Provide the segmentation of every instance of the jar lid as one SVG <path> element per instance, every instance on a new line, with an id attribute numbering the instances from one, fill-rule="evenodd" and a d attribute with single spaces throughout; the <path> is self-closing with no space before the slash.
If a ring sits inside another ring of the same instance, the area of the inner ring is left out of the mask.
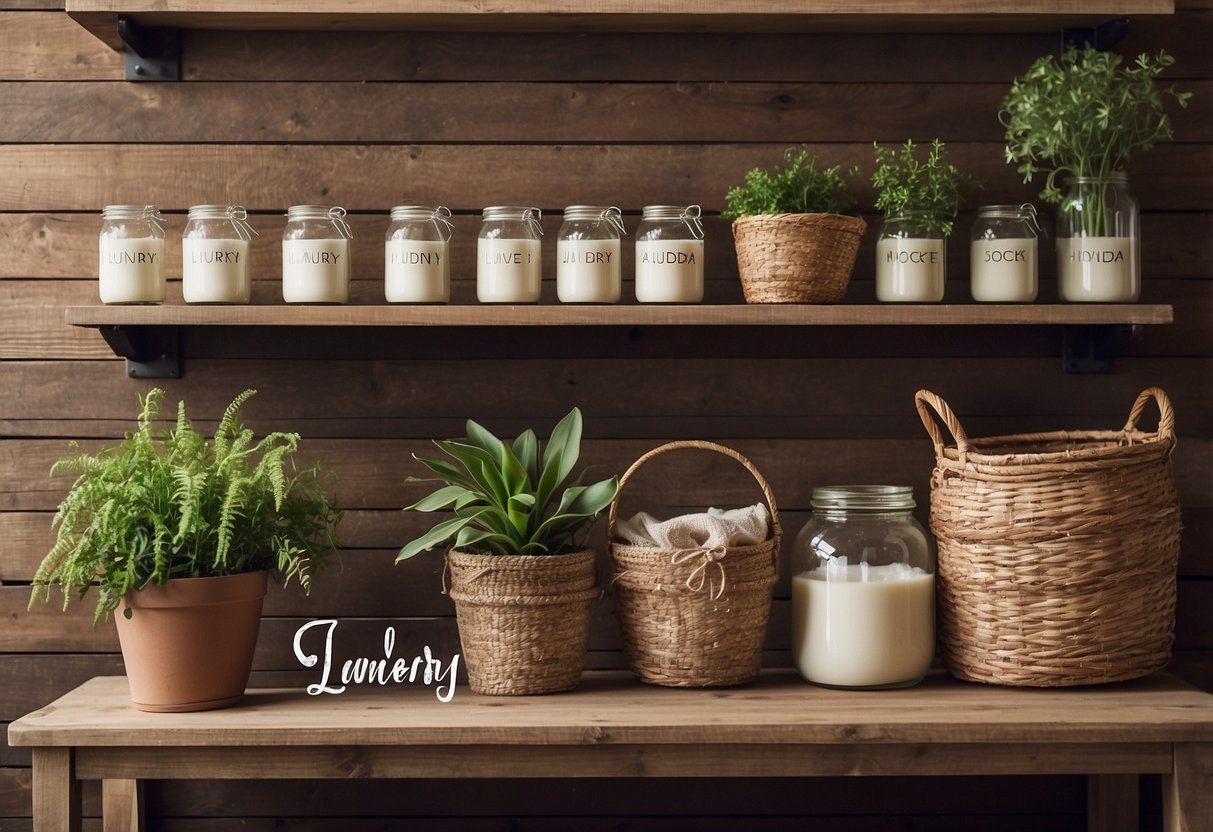
<path id="1" fill-rule="evenodd" d="M 606 222 L 620 234 L 626 234 L 626 228 L 622 221 L 622 213 L 619 208 L 612 206 L 572 205 L 564 208 L 563 217 L 565 221 L 583 221 Z"/>
<path id="2" fill-rule="evenodd" d="M 337 206 L 309 205 L 295 205 L 288 208 L 287 216 L 288 222 L 299 220 L 329 220 L 344 239 L 352 239 L 352 231 L 345 220 L 346 211 L 343 207 Z"/>
<path id="3" fill-rule="evenodd" d="M 542 236 L 543 232 L 540 223 L 542 216 L 541 210 L 536 207 L 514 206 L 491 206 L 483 209 L 482 217 L 484 221 L 517 221 L 527 223 L 537 236 Z"/>
<path id="4" fill-rule="evenodd" d="M 664 205 L 654 205 L 644 206 L 642 214 L 642 220 L 669 221 L 681 221 L 687 226 L 695 239 L 704 239 L 704 231 L 700 219 L 702 215 L 702 211 L 699 205 L 694 204 L 686 206 Z"/>
<path id="5" fill-rule="evenodd" d="M 814 510 L 909 510 L 916 506 L 913 496 L 913 486 L 887 485 L 846 485 L 836 486 L 815 487 L 811 494 L 811 505 Z"/>

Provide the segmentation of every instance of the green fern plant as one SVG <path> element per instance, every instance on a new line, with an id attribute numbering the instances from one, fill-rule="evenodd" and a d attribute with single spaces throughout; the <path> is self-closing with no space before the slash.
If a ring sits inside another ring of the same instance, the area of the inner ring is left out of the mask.
<path id="1" fill-rule="evenodd" d="M 99 589 L 93 627 L 116 608 L 127 593 L 176 578 L 221 576 L 270 569 L 285 583 L 294 578 L 309 592 L 313 573 L 336 548 L 335 530 L 341 515 L 328 504 L 321 470 L 314 466 L 294 474 L 289 465 L 301 439 L 296 433 L 273 432 L 256 442 L 254 432 L 241 424 L 241 408 L 256 391 L 244 390 L 227 408 L 210 443 L 187 419 L 184 403 L 179 401 L 175 426 L 156 429 L 165 391 L 155 388 L 142 398 L 138 426 L 119 446 L 90 454 L 78 452 L 55 463 L 50 474 L 75 473 L 78 477 L 51 522 L 57 539 L 35 574 L 30 605 L 49 598 L 51 585 L 61 586 L 66 610 L 73 590 L 83 598 L 94 584 Z"/>
<path id="2" fill-rule="evenodd" d="M 575 408 L 557 424 L 543 450 L 533 430 L 526 430 L 511 444 L 501 440 L 472 420 L 467 421 L 465 439 L 435 440 L 435 445 L 455 461 L 413 457 L 437 476 L 428 478 L 409 477 L 407 482 L 441 482 L 445 485 L 403 510 L 407 511 L 454 513 L 400 550 L 397 563 L 428 549 L 450 547 L 489 554 L 550 555 L 584 548 L 585 536 L 598 514 L 612 502 L 619 490 L 618 476 L 584 486 L 585 470 L 571 486 L 561 489 L 579 459 L 583 422 L 580 410 Z"/>
<path id="3" fill-rule="evenodd" d="M 816 160 L 803 150 L 796 154 L 792 148 L 785 152 L 785 167 L 774 166 L 771 171 L 755 168 L 746 173 L 744 186 L 731 187 L 726 194 L 726 210 L 721 213 L 723 218 L 788 213 L 823 213 L 844 214 L 856 204 L 850 189 L 850 182 L 858 173 L 858 168 L 852 168 L 844 173 L 839 165 L 821 169 L 816 169 Z"/>

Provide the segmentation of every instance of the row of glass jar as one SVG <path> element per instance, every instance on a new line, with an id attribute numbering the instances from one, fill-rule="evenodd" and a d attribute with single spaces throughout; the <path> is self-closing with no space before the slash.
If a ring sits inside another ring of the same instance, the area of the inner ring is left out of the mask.
<path id="1" fill-rule="evenodd" d="M 702 300 L 704 285 L 704 245 L 699 206 L 645 206 L 636 235 L 635 297 L 642 303 L 695 303 Z M 248 303 L 252 294 L 248 263 L 250 242 L 255 234 L 241 206 L 202 205 L 191 208 L 182 241 L 183 295 L 186 303 Z M 341 207 L 303 205 L 290 207 L 282 240 L 282 292 L 286 303 L 345 303 L 348 298 L 351 231 Z M 452 229 L 451 212 L 444 207 L 400 206 L 393 208 L 385 242 L 385 298 L 392 303 L 445 303 L 450 297 L 449 241 Z M 622 292 L 622 236 L 627 234 L 619 208 L 580 205 L 566 208 L 557 241 L 557 296 L 565 303 L 615 303 Z M 152 303 L 164 301 L 164 230 L 161 216 L 155 206 L 109 206 L 104 209 L 100 243 L 100 296 L 104 303 Z M 497 206 L 484 209 L 477 247 L 477 298 L 485 303 L 533 303 L 539 301 L 541 286 L 541 211 L 531 207 Z"/>
<path id="2" fill-rule="evenodd" d="M 1057 246 L 1058 296 L 1065 302 L 1137 302 L 1141 292 L 1137 205 L 1120 176 L 1103 185 L 1094 202 L 1100 208 L 1097 227 L 1087 216 L 1080 196 L 1071 196 L 1060 213 Z M 1016 205 L 991 205 L 980 208 L 971 233 L 970 254 L 971 293 L 974 301 L 1027 303 L 1035 300 L 1038 290 L 1038 260 L 1042 228 L 1032 204 Z M 878 300 L 889 302 L 937 302 L 943 300 L 946 275 L 945 234 L 927 229 L 920 215 L 896 214 L 885 219 L 877 244 L 876 292 Z"/>

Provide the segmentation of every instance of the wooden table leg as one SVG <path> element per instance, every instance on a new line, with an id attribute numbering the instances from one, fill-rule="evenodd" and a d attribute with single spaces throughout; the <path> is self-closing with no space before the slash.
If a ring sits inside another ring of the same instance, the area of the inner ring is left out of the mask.
<path id="1" fill-rule="evenodd" d="M 33 827 L 34 832 L 81 832 L 81 793 L 80 782 L 75 778 L 73 749 L 36 747 L 32 751 Z"/>
<path id="2" fill-rule="evenodd" d="M 143 795 L 143 785 L 141 781 L 128 779 L 107 779 L 102 781 L 102 800 L 103 832 L 143 832 L 144 826 Z"/>
<path id="3" fill-rule="evenodd" d="M 1087 832 L 1136 832 L 1139 828 L 1139 779 L 1137 775 L 1105 774 L 1088 776 L 1087 799 Z"/>
<path id="4" fill-rule="evenodd" d="M 1175 743 L 1174 748 L 1174 762 L 1172 774 L 1163 777 L 1163 807 L 1165 832 L 1207 832 L 1213 828 L 1213 743 Z"/>

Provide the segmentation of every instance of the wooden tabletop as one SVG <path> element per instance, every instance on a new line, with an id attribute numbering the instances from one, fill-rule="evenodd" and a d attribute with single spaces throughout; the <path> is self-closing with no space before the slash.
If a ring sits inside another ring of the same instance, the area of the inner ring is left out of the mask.
<path id="1" fill-rule="evenodd" d="M 731 689 L 688 690 L 643 686 L 624 673 L 588 673 L 575 692 L 541 697 L 484 697 L 460 686 L 450 702 L 439 702 L 433 687 L 414 685 L 350 689 L 342 695 L 310 696 L 301 688 L 251 690 L 237 706 L 217 711 L 183 714 L 146 714 L 132 708 L 125 677 L 99 677 L 11 724 L 8 738 L 14 746 L 235 746 L 239 747 L 352 745 L 369 746 L 463 745 L 764 744 L 1213 742 L 1213 697 L 1165 674 L 1116 685 L 1061 689 L 1011 689 L 964 683 L 934 675 L 914 688 L 890 691 L 836 691 L 809 685 L 790 672 L 768 672 L 749 685 Z"/>

